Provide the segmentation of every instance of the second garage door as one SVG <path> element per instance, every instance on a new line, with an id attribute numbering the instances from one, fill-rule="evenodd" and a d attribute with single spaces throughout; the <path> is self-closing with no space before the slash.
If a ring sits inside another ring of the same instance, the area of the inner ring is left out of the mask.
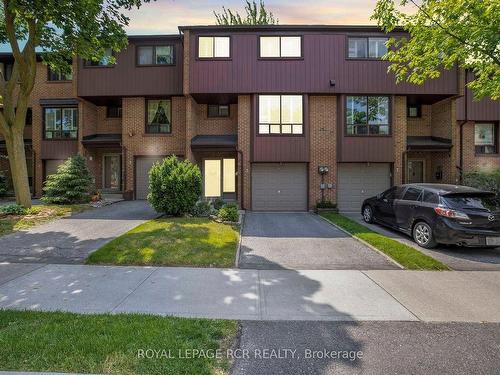
<path id="1" fill-rule="evenodd" d="M 307 208 L 307 165 L 304 163 L 286 163 L 282 164 L 272 163 L 264 164 L 252 164 L 252 209 L 259 211 L 305 211 Z"/>
<path id="2" fill-rule="evenodd" d="M 349 212 L 359 212 L 364 199 L 377 195 L 390 187 L 390 163 L 340 163 L 338 166 L 338 190 L 337 197 L 338 207 L 340 211 Z"/>
<path id="3" fill-rule="evenodd" d="M 137 157 L 135 165 L 135 187 L 136 191 L 135 195 L 135 199 L 142 200 L 146 199 L 149 192 L 149 171 L 155 162 L 163 159 L 163 156 L 156 156 L 152 157 Z"/>

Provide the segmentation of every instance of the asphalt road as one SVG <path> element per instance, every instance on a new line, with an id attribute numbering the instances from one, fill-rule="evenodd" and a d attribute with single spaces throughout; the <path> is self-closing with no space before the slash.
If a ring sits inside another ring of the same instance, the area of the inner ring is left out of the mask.
<path id="1" fill-rule="evenodd" d="M 500 368 L 500 324 L 460 323 L 384 322 L 242 322 L 240 349 L 246 350 L 249 358 L 236 360 L 233 365 L 232 375 L 270 374 L 383 374 L 495 374 Z M 329 358 L 325 358 L 325 351 L 328 352 Z"/>

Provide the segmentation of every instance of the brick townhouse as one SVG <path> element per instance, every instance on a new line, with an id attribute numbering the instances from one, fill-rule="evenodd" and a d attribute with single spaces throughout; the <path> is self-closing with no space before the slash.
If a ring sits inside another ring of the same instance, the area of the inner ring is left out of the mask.
<path id="1" fill-rule="evenodd" d="M 177 35 L 130 36 L 128 48 L 116 54 L 116 64 L 110 66 L 106 58 L 99 62 L 75 60 L 71 76 L 52 72 L 40 62 L 27 120 L 26 143 L 30 180 L 34 196 L 41 196 L 44 179 L 66 158 L 77 153 L 84 155 L 95 177 L 95 187 L 106 193 L 119 193 L 130 199 L 145 199 L 148 192 L 148 171 L 153 163 L 168 154 L 196 162 L 203 172 L 203 197 L 235 200 L 244 209 L 297 211 L 311 209 L 319 199 L 334 201 L 343 210 L 358 210 L 363 199 L 396 184 L 407 182 L 459 183 L 462 171 L 500 167 L 499 140 L 500 101 L 475 101 L 463 84 L 472 77 L 457 69 L 444 72 L 441 77 L 419 86 L 395 83 L 395 78 L 387 73 L 388 62 L 382 61 L 387 35 L 372 26 L 281 26 L 181 26 Z M 8 74 L 13 56 L 3 53 L 0 67 Z M 8 173 L 8 163 L 2 157 L 0 168 Z M 405 35 L 400 29 L 392 35 Z M 4 143 L 0 151 L 5 154 Z"/>

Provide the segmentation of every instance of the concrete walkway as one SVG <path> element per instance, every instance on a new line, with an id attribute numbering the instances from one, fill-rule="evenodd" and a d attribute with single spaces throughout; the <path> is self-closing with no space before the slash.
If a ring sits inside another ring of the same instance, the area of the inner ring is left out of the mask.
<path id="1" fill-rule="evenodd" d="M 492 271 L 496 270 L 500 271 L 500 247 L 495 249 L 471 248 L 467 248 L 455 246 L 449 246 L 441 245 L 433 249 L 425 249 L 420 247 L 408 236 L 404 234 L 386 227 L 379 224 L 366 224 L 359 213 L 344 213 L 344 215 L 352 219 L 374 231 L 401 242 L 418 250 L 423 253 L 428 255 L 438 260 L 447 265 L 453 270 L 466 271 Z"/>
<path id="2" fill-rule="evenodd" d="M 437 321 L 500 322 L 500 272 L 442 272 L 383 270 L 378 271 L 310 270 L 301 271 L 175 268 L 63 265 L 46 265 L 40 268 L 27 263 L 12 269 L 9 264 L 3 264 L 0 273 L 4 275 L 12 274 L 0 287 L 0 308 L 14 309 L 61 310 L 82 313 L 146 313 L 177 316 L 251 320 L 358 321 L 370 320 L 389 321 Z"/>
<path id="3" fill-rule="evenodd" d="M 25 231 L 20 231 L 0 237 L 0 261 L 15 262 L 48 263 L 82 263 L 89 254 L 114 238 L 124 233 L 147 220 L 157 217 L 158 215 L 146 201 L 125 201 L 87 211 L 70 217 L 52 221 Z"/>

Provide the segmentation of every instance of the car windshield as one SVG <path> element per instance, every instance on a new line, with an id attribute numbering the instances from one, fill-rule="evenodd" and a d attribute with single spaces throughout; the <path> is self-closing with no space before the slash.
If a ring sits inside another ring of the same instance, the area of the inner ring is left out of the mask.
<path id="1" fill-rule="evenodd" d="M 475 209 L 484 210 L 495 211 L 500 209 L 499 205 L 493 194 L 472 195 L 468 194 L 467 195 L 459 195 L 445 196 L 443 197 L 446 203 L 448 203 L 451 207 L 461 209 Z"/>

